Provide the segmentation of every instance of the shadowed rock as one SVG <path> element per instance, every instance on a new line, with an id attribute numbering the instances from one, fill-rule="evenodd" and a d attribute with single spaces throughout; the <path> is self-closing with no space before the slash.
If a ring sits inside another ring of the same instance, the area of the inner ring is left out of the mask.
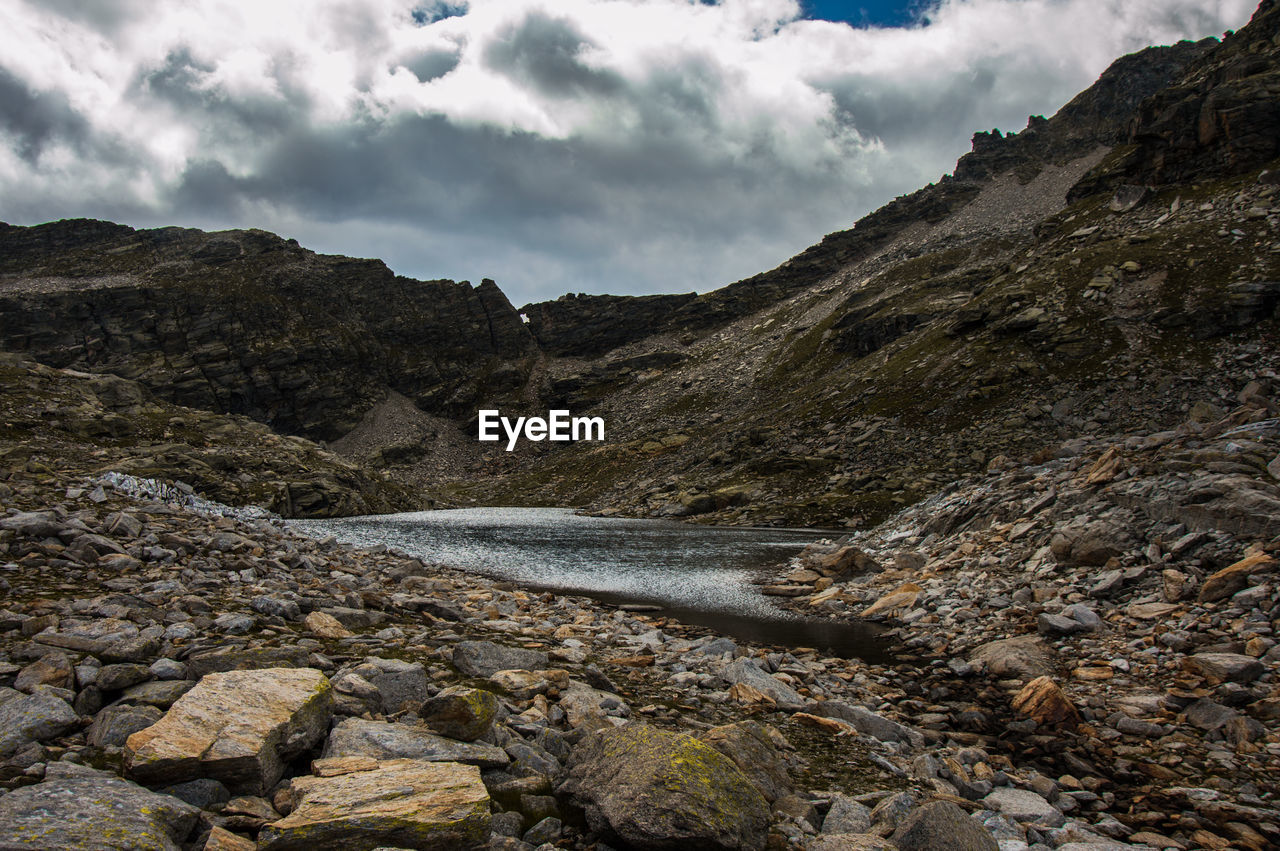
<path id="1" fill-rule="evenodd" d="M 726 849 L 763 849 L 769 817 L 769 805 L 752 783 L 727 757 L 691 736 L 661 731 L 646 725 L 632 724 L 625 727 L 591 733 L 571 753 L 567 779 L 557 790 L 583 809 L 589 826 L 630 846 L 661 851 L 691 848 Z"/>

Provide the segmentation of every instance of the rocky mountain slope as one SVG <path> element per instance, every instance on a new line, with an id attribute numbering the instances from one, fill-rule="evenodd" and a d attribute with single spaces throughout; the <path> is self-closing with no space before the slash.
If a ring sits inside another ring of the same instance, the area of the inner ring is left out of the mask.
<path id="1" fill-rule="evenodd" d="M 1273 124 L 1279 9 L 1266 2 L 1247 27 L 1218 43 L 1127 56 L 1054 118 L 1012 136 L 980 134 L 952 178 L 890 205 L 823 246 L 875 233 L 861 250 L 814 271 L 806 289 L 707 334 L 682 328 L 633 342 L 579 367 L 567 361 L 550 370 L 550 396 L 575 407 L 591 405 L 614 427 L 608 447 L 578 445 L 549 456 L 538 446 L 525 466 L 498 457 L 516 472 L 505 482 L 462 492 L 484 500 L 543 499 L 631 513 L 695 516 L 721 522 L 857 525 L 871 523 L 1002 455 L 1020 458 L 1051 451 L 1064 439 L 1172 426 L 1190 414 L 1207 418 L 1263 372 L 1260 357 L 1275 344 L 1280 248 Z M 900 209 L 911 210 L 898 227 L 879 228 Z M 926 202 L 941 204 L 935 216 L 911 207 Z M 583 299 L 566 299 L 559 320 Z M 1159 90 L 1143 101 L 1138 92 L 1145 84 Z M 572 336 L 562 321 L 555 340 Z"/>
<path id="2" fill-rule="evenodd" d="M 854 526 L 873 522 L 998 456 L 1034 453 L 1074 435 L 1174 423 L 1195 403 L 1218 404 L 1249 381 L 1249 354 L 1273 332 L 1275 187 L 1256 178 L 1271 156 L 1276 9 L 1265 3 L 1247 28 L 1227 39 L 1149 49 L 1117 61 L 1097 82 L 1048 120 L 1034 117 L 1020 133 L 980 132 L 952 176 L 893 202 L 769 272 L 702 295 L 572 296 L 515 310 L 491 281 L 479 286 L 398 278 L 378 262 L 319 256 L 263 232 L 142 231 L 88 220 L 0 230 L 0 345 L 52 366 L 115 374 L 139 382 L 162 401 L 251 417 L 281 432 L 323 440 L 443 505 L 482 502 L 569 504 L 632 514 L 689 516 L 716 522 Z M 528 444 L 514 454 L 474 440 L 476 409 L 495 406 L 512 415 L 539 414 L 554 406 L 605 417 L 606 444 Z"/>
<path id="3" fill-rule="evenodd" d="M 190 493 L 222 503 L 257 506 L 286 517 L 325 517 L 404 510 L 419 506 L 419 500 L 386 476 L 373 473 L 302 438 L 277 435 L 262 424 L 240 416 L 221 415 L 156 401 L 141 384 L 109 374 L 91 374 L 48 367 L 9 353 L 0 353 L 0 466 L 26 471 L 51 482 L 103 474 L 120 474 L 180 484 Z M 0 497 L 10 491 L 0 484 Z"/>
<path id="4" fill-rule="evenodd" d="M 1280 840 L 1274 768 L 1280 753 L 1280 655 L 1274 637 L 1280 493 L 1268 468 L 1280 462 L 1275 401 L 1258 391 L 1220 420 L 1132 438 L 1118 447 L 1084 440 L 1036 466 L 1008 465 L 955 486 L 856 539 L 811 546 L 779 580 L 803 609 L 887 620 L 904 655 L 887 665 L 731 640 L 662 616 L 614 609 L 584 598 L 522 591 L 378 547 L 361 551 L 126 476 L 81 476 L 31 465 L 3 469 L 0 570 L 0 848 L 284 849 L 301 847 L 542 849 L 669 848 L 967 851 L 1205 848 L 1262 851 Z"/>
<path id="5" fill-rule="evenodd" d="M 535 345 L 502 292 L 489 280 L 476 287 L 444 280 L 423 282 L 395 276 L 381 262 L 319 255 L 261 230 L 208 233 L 175 227 L 140 231 L 104 222 L 73 220 L 30 228 L 0 226 L 0 349 L 26 352 L 49 365 L 112 373 L 142 383 L 163 401 L 220 412 L 246 415 L 284 432 L 331 440 L 348 432 L 370 406 L 389 391 L 403 393 L 426 411 L 459 414 L 524 384 Z"/>

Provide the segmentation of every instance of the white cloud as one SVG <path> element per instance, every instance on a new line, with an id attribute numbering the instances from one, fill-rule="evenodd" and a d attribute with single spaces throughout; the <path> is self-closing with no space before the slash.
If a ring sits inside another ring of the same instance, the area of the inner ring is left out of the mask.
<path id="1" fill-rule="evenodd" d="M 451 5 L 390 0 L 198 0 L 181 4 L 12 0 L 0 10 L 0 218 L 23 223 L 90 214 L 133 223 L 276 228 L 322 251 L 384 256 L 397 271 L 421 277 L 496 277 L 517 303 L 570 291 L 680 291 L 708 289 L 764 269 L 891 198 L 949 171 L 975 129 L 1021 127 L 1030 113 L 1050 113 L 1089 83 L 1116 57 L 1148 45 L 1214 34 L 1247 21 L 1253 0 L 944 0 L 930 12 L 928 26 L 885 30 L 803 20 L 795 0 L 476 0 Z"/>

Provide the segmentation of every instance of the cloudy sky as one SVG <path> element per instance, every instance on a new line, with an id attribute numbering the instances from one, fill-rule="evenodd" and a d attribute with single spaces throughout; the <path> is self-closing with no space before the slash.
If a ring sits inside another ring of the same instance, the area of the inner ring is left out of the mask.
<path id="1" fill-rule="evenodd" d="M 768 268 L 892 198 L 949 172 L 976 129 L 1021 129 L 1029 114 L 1050 114 L 1088 84 L 1116 57 L 1146 46 L 1218 34 L 1246 23 L 1256 0 L 950 0 L 849 3 L 782 0 L 196 0 L 0 0 L 0 219 L 18 225 L 86 215 L 140 226 L 258 227 L 293 237 L 317 251 L 383 258 L 396 272 L 417 277 L 495 278 L 517 305 L 569 292 L 678 292 L 710 289 Z"/>

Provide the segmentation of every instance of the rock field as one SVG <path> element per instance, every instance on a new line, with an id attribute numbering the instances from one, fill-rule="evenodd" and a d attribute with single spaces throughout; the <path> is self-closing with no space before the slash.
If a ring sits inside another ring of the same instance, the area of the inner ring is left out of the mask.
<path id="1" fill-rule="evenodd" d="M 982 849 L 1269 848 L 1279 841 L 1280 651 L 1272 631 L 1280 601 L 1276 556 L 1280 531 L 1280 418 L 1261 385 L 1222 418 L 1117 441 L 1073 441 L 1028 467 L 995 458 L 986 475 L 960 483 L 861 535 L 811 546 L 764 589 L 809 612 L 880 619 L 892 625 L 900 660 L 880 667 L 807 649 L 749 646 L 661 617 L 569 596 L 531 593 L 391 552 L 305 538 L 271 516 L 213 505 L 154 500 L 122 478 L 68 480 L 36 464 L 8 468 L 0 485 L 0 593 L 0 848 L 468 848 Z"/>

